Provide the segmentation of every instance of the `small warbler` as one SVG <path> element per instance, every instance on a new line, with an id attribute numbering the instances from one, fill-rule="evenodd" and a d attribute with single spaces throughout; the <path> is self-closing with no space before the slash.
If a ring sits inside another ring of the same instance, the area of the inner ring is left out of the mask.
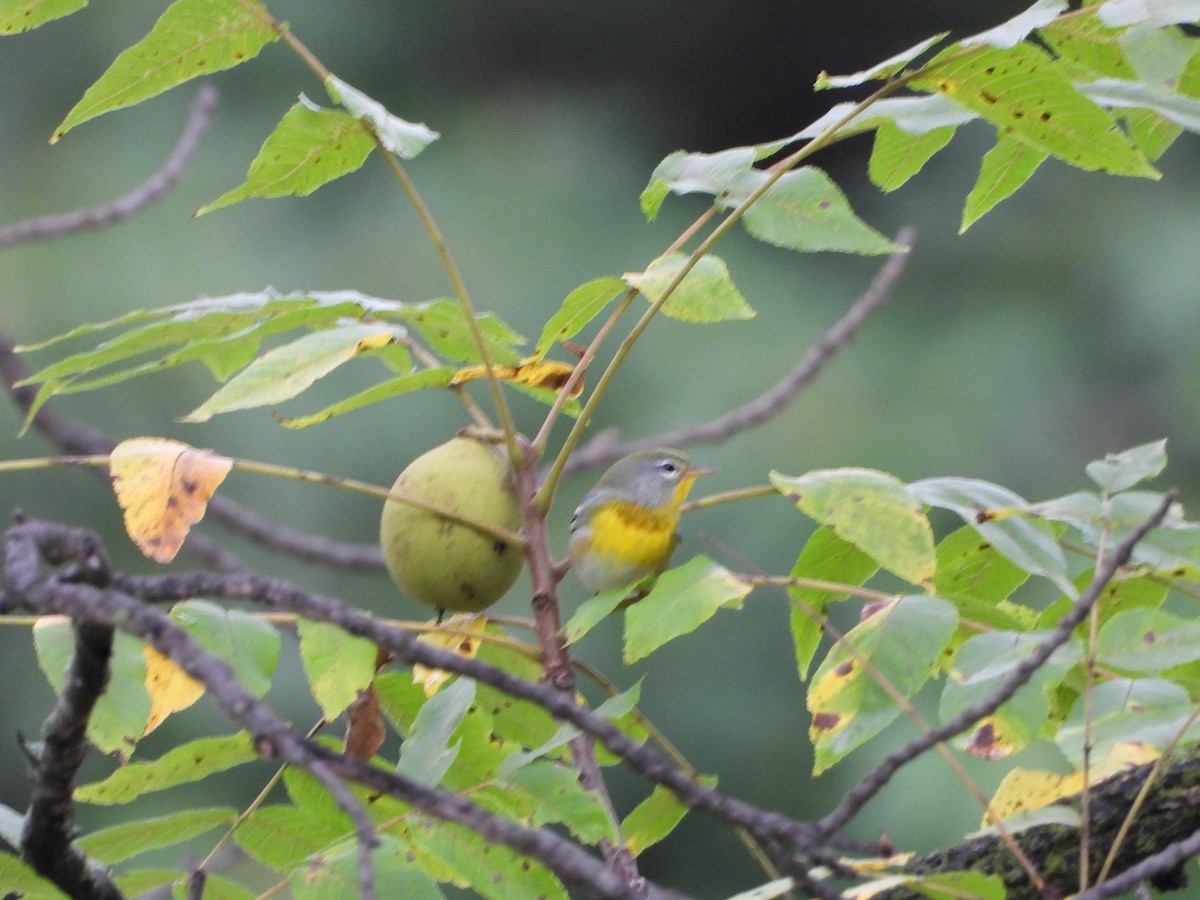
<path id="1" fill-rule="evenodd" d="M 577 508 L 572 519 L 569 552 L 571 568 L 580 583 L 595 591 L 615 589 L 660 573 L 666 568 L 678 540 L 680 509 L 696 477 L 712 470 L 694 465 L 686 456 L 672 449 L 656 449 L 634 453 L 621 459 L 605 472 Z"/>

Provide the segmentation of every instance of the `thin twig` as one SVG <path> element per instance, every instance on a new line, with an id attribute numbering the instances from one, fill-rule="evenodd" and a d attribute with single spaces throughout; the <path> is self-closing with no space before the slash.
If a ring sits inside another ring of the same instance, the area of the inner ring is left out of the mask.
<path id="1" fill-rule="evenodd" d="M 831 360 L 851 341 L 868 317 L 886 302 L 905 271 L 909 254 L 902 250 L 889 256 L 866 290 L 837 322 L 813 344 L 799 363 L 769 390 L 745 404 L 711 421 L 637 441 L 619 441 L 612 430 L 600 433 L 572 455 L 565 468 L 566 472 L 608 464 L 630 453 L 659 446 L 683 447 L 696 444 L 718 443 L 769 420 L 783 410 L 800 391 L 815 380 Z M 907 225 L 897 233 L 894 243 L 908 250 L 913 246 L 916 231 Z"/>
<path id="2" fill-rule="evenodd" d="M 220 95 L 214 86 L 205 84 L 200 89 L 190 109 L 187 122 L 171 153 L 159 171 L 129 193 L 99 206 L 22 221 L 0 230 L 0 250 L 25 241 L 63 236 L 77 231 L 107 226 L 132 216 L 151 203 L 163 197 L 177 184 L 202 136 L 209 126 Z"/>
<path id="3" fill-rule="evenodd" d="M 1000 707 L 1042 667 L 1054 652 L 1067 641 L 1119 569 L 1127 563 L 1135 546 L 1150 531 L 1162 522 L 1178 493 L 1172 490 L 1166 493 L 1158 508 L 1106 557 L 1102 565 L 1098 566 L 1091 582 L 1067 614 L 1063 616 L 1050 636 L 1017 665 L 991 695 L 963 710 L 957 715 L 887 756 L 853 788 L 843 798 L 837 807 L 817 823 L 817 833 L 823 840 L 841 829 L 882 789 L 899 769 L 937 744 L 950 739 Z"/>

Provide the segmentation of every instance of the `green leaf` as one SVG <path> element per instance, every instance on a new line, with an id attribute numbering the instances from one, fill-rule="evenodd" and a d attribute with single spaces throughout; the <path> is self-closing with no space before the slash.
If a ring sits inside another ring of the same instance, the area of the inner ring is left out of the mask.
<path id="1" fill-rule="evenodd" d="M 834 251 L 868 255 L 897 252 L 900 248 L 856 216 L 843 192 L 825 172 L 813 166 L 805 166 L 785 173 L 747 210 L 742 220 L 748 232 L 758 239 L 786 248 L 805 252 Z M 746 199 L 769 177 L 768 173 L 756 170 L 739 177 L 736 186 L 723 200 L 726 206 L 734 206 Z"/>
<path id="2" fill-rule="evenodd" d="M 628 586 L 600 592 L 593 597 L 579 605 L 564 627 L 564 632 L 568 644 L 574 644 L 585 636 L 597 625 L 613 613 L 630 593 Z"/>
<path id="3" fill-rule="evenodd" d="M 956 131 L 955 127 L 947 126 L 917 134 L 906 132 L 891 120 L 884 120 L 877 130 L 868 167 L 869 176 L 872 182 L 887 193 L 899 188 L 922 169 L 928 160 L 948 143 Z"/>
<path id="4" fill-rule="evenodd" d="M 830 526 L 840 537 L 856 546 L 886 569 L 914 584 L 927 583 L 936 570 L 936 560 L 932 530 L 918 502 L 898 479 L 880 471 L 857 468 L 815 470 L 797 478 L 771 472 L 770 479 L 775 488 L 794 501 L 801 510 L 820 524 Z"/>
<path id="5" fill-rule="evenodd" d="M 459 887 L 470 887 L 486 898 L 493 900 L 516 900 L 533 897 L 549 900 L 567 900 L 567 893 L 555 876 L 539 864 L 501 844 L 493 843 L 465 828 L 443 821 L 420 818 L 412 828 L 410 834 L 411 847 L 425 866 L 435 866 Z"/>
<path id="6" fill-rule="evenodd" d="M 126 761 L 143 734 L 150 713 L 150 697 L 145 687 L 146 663 L 142 641 L 120 631 L 114 634 L 112 653 L 109 662 L 109 680 L 107 688 L 99 697 L 88 722 L 87 733 L 89 739 L 103 752 Z M 52 616 L 40 618 L 33 628 L 34 645 L 39 665 L 56 693 L 61 692 L 69 663 L 75 651 L 75 630 L 71 621 L 63 617 Z"/>
<path id="7" fill-rule="evenodd" d="M 142 40 L 120 54 L 106 72 L 88 90 L 55 131 L 52 142 L 77 125 L 104 113 L 136 104 L 195 77 L 230 68 L 256 56 L 262 48 L 279 39 L 279 35 L 266 23 L 269 19 L 259 3 L 249 0 L 245 5 L 237 0 L 177 0 L 166 11 Z M 247 9 L 247 4 L 262 15 Z"/>
<path id="8" fill-rule="evenodd" d="M 857 104 L 847 102 L 835 105 L 829 111 L 803 130 L 787 140 L 758 146 L 759 150 L 775 152 L 792 141 L 811 139 L 823 134 L 827 129 L 837 126 L 837 134 L 847 137 L 873 130 L 885 121 L 892 121 L 905 131 L 912 134 L 922 134 L 942 127 L 962 125 L 978 118 L 975 114 L 955 104 L 938 94 L 884 98 L 871 105 L 869 112 L 860 113 L 846 123 L 845 118 L 857 109 Z"/>
<path id="9" fill-rule="evenodd" d="M 278 403 L 296 396 L 331 371 L 369 349 L 377 347 L 393 339 L 393 329 L 386 325 L 355 324 L 311 333 L 263 354 L 182 420 L 189 422 L 202 422 L 220 413 Z"/>
<path id="10" fill-rule="evenodd" d="M 1067 562 L 1054 529 L 1038 520 L 1027 518 L 1020 514 L 1029 506 L 1024 499 L 1005 488 L 982 480 L 959 477 L 947 477 L 921 480 L 908 485 L 909 491 L 923 503 L 955 512 L 987 541 L 1025 571 L 1048 578 L 1071 598 L 1078 594 L 1068 578 Z"/>
<path id="11" fill-rule="evenodd" d="M 1108 28 L 1095 13 L 1097 7 L 1078 11 L 1077 15 L 1061 17 L 1039 30 L 1039 36 L 1068 67 L 1069 74 L 1076 81 L 1089 81 L 1098 76 L 1128 79 L 1137 78 L 1137 73 L 1128 59 L 1121 42 L 1122 30 Z"/>
<path id="12" fill-rule="evenodd" d="M 359 855 L 357 841 L 351 838 L 336 845 L 292 871 L 289 882 L 295 900 L 328 900 L 359 897 L 358 865 Z M 394 836 L 385 832 L 379 835 L 380 844 L 371 853 L 374 868 L 376 896 L 384 898 L 403 898 L 407 900 L 442 900 L 443 895 L 434 881 L 411 856 L 409 848 Z"/>
<path id="13" fill-rule="evenodd" d="M 853 544 L 840 537 L 831 527 L 821 526 L 807 541 L 790 573 L 790 577 L 836 582 L 854 586 L 861 586 L 878 571 L 879 564 Z M 824 612 L 829 603 L 847 597 L 844 592 L 794 586 L 787 589 L 789 594 L 796 602 L 791 606 L 790 624 L 799 675 L 802 681 L 807 680 L 813 657 L 823 634 L 822 623 Z"/>
<path id="14" fill-rule="evenodd" d="M 480 363 L 482 360 L 469 323 L 460 303 L 455 300 L 445 298 L 421 304 L 405 304 L 386 317 L 409 322 L 417 329 L 433 350 L 449 360 Z M 495 315 L 489 313 L 476 316 L 494 364 L 513 364 L 520 358 L 513 348 L 522 345 L 525 339 Z"/>
<path id="15" fill-rule="evenodd" d="M 583 842 L 593 845 L 604 839 L 615 840 L 616 834 L 603 801 L 596 792 L 585 789 L 579 782 L 578 773 L 572 768 L 541 759 L 515 771 L 507 778 L 508 788 L 526 791 L 537 802 L 533 825 L 539 827 L 547 823 L 561 823 Z"/>
<path id="16" fill-rule="evenodd" d="M 189 874 L 178 869 L 156 868 L 139 868 L 126 870 L 114 875 L 113 881 L 121 891 L 128 897 L 139 897 L 155 889 L 164 887 L 176 882 L 186 882 Z"/>
<path id="17" fill-rule="evenodd" d="M 932 582 L 937 595 L 953 601 L 957 598 L 966 598 L 994 606 L 1001 604 L 1029 577 L 1029 573 L 1017 566 L 980 537 L 975 529 L 965 525 L 944 538 L 937 547 L 937 570 Z"/>
<path id="18" fill-rule="evenodd" d="M 109 865 L 121 862 L 144 852 L 181 843 L 222 825 L 231 825 L 237 817 L 237 811 L 231 807 L 189 809 L 159 817 L 128 822 L 102 829 L 78 838 L 76 844 L 89 856 Z"/>
<path id="19" fill-rule="evenodd" d="M 230 666 L 242 687 L 254 696 L 260 698 L 269 690 L 273 673 L 278 662 L 280 650 L 280 636 L 276 629 L 256 615 L 238 610 L 228 610 L 211 601 L 191 600 L 177 604 L 171 611 L 171 617 L 199 643 L 201 647 Z"/>
<path id="20" fill-rule="evenodd" d="M 233 879 L 218 873 L 206 873 L 203 892 L 204 900 L 256 900 L 260 892 L 248 888 Z M 172 886 L 172 900 L 192 900 L 190 886 L 187 880 L 181 879 Z"/>
<path id="21" fill-rule="evenodd" d="M 818 76 L 814 85 L 814 90 L 823 90 L 833 88 L 844 88 L 856 86 L 872 80 L 885 80 L 898 73 L 914 59 L 945 38 L 950 32 L 944 32 L 930 37 L 868 69 L 847 76 L 832 76 L 823 71 Z"/>
<path id="22" fill-rule="evenodd" d="M 636 858 L 647 848 L 666 839 L 687 813 L 688 809 L 673 792 L 658 784 L 649 795 L 644 799 L 626 816 L 621 825 L 621 832 L 628 850 Z M 716 786 L 716 778 L 705 777 L 697 780 L 708 786 Z"/>
<path id="23" fill-rule="evenodd" d="M 285 196 L 307 196 L 323 185 L 360 168 L 376 145 L 362 123 L 345 112 L 318 107 L 301 95 L 301 100 L 291 107 L 265 141 L 249 167 L 244 182 L 195 212 L 199 216 L 249 198 L 269 198 Z"/>
<path id="24" fill-rule="evenodd" d="M 372 642 L 352 635 L 332 624 L 301 618 L 298 623 L 300 655 L 313 697 L 321 708 L 326 722 L 333 722 L 357 697 L 359 692 L 369 687 L 375 676 L 378 650 Z"/>
<path id="25" fill-rule="evenodd" d="M 50 21 L 73 13 L 87 5 L 88 0 L 0 0 L 0 35 L 10 35 L 30 30 Z"/>
<path id="26" fill-rule="evenodd" d="M 325 81 L 326 89 L 333 101 L 338 103 L 357 120 L 366 119 L 385 149 L 404 159 L 414 158 L 426 147 L 439 137 L 438 133 L 430 129 L 422 123 L 411 123 L 392 114 L 381 104 L 331 74 Z"/>
<path id="27" fill-rule="evenodd" d="M 727 900 L 773 900 L 795 890 L 796 885 L 794 879 L 790 877 L 786 877 L 773 880 L 730 896 Z"/>
<path id="28" fill-rule="evenodd" d="M 1098 14 L 1104 23 L 1113 27 L 1146 24 L 1162 27 L 1182 22 L 1191 23 L 1200 18 L 1200 4 L 1193 0 L 1167 0 L 1167 2 L 1145 2 L 1145 0 L 1110 0 L 1098 6 Z"/>
<path id="29" fill-rule="evenodd" d="M 68 896 L 50 882 L 42 878 L 31 868 L 14 856 L 3 852 L 0 856 L 0 884 L 6 892 L 12 892 L 23 900 L 67 900 Z"/>
<path id="30" fill-rule="evenodd" d="M 736 147 L 714 153 L 692 153 L 677 151 L 664 158 L 655 169 L 647 186 L 642 192 L 640 200 L 642 212 L 650 220 L 655 219 L 667 194 L 671 192 L 681 195 L 696 192 L 720 196 L 730 191 L 736 178 L 751 170 L 759 155 L 753 147 Z"/>
<path id="31" fill-rule="evenodd" d="M 457 370 L 453 367 L 439 367 L 402 375 L 384 381 L 309 415 L 294 417 L 276 416 L 276 421 L 285 427 L 295 429 L 307 427 L 388 399 L 428 388 L 445 387 L 454 379 Z"/>
<path id="32" fill-rule="evenodd" d="M 310 816 L 306 811 L 290 805 L 273 805 L 259 808 L 238 826 L 234 834 L 235 841 L 245 852 L 262 865 L 279 870 L 287 870 L 347 835 L 347 829 L 331 821 Z"/>
<path id="33" fill-rule="evenodd" d="M 981 47 L 965 55 L 957 45 L 944 52 L 927 66 L 928 74 L 911 82 L 912 88 L 941 94 L 984 118 L 1001 132 L 1085 170 L 1100 170 L 1115 174 L 1158 177 L 1158 174 L 1121 130 L 1109 114 L 1082 95 L 1069 81 L 1063 67 L 1044 51 L 1027 42 L 1008 49 Z"/>
<path id="34" fill-rule="evenodd" d="M 1068 643 L 1056 649 L 1047 662 L 1004 704 L 992 715 L 978 722 L 971 731 L 955 739 L 955 744 L 970 754 L 983 759 L 1000 759 L 1022 749 L 1038 737 L 1051 712 L 1049 692 L 1056 688 L 1080 656 L 1078 646 Z M 943 721 L 951 718 L 967 707 L 991 695 L 1020 663 L 1049 636 L 1048 632 L 991 632 L 978 635 L 966 641 L 959 649 L 949 669 L 947 681 L 940 700 L 939 713 Z"/>
<path id="35" fill-rule="evenodd" d="M 534 352 L 534 358 L 542 359 L 554 344 L 571 339 L 593 319 L 617 296 L 626 290 L 625 282 L 619 278 L 610 276 L 592 280 L 574 289 L 564 300 L 559 310 L 546 322 Z"/>
<path id="36" fill-rule="evenodd" d="M 1129 108 L 1150 110 L 1191 132 L 1200 132 L 1200 100 L 1180 94 L 1158 85 L 1135 81 L 1124 81 L 1116 79 L 1100 79 L 1079 86 L 1079 91 L 1095 103 L 1110 108 Z"/>
<path id="37" fill-rule="evenodd" d="M 881 677 L 903 696 L 910 699 L 930 677 L 939 656 L 953 634 L 958 620 L 953 605 L 937 597 L 909 594 L 873 608 L 867 618 L 844 635 L 844 641 L 834 645 L 814 675 L 806 701 L 813 718 L 809 733 L 815 749 L 814 772 L 819 774 L 876 735 L 902 712 L 900 708 L 875 679 Z M 870 670 L 859 660 L 869 661 Z"/>
<path id="38" fill-rule="evenodd" d="M 294 767 L 287 767 L 284 771 L 284 784 L 288 795 L 297 808 L 311 821 L 321 823 L 323 827 L 337 828 L 344 832 L 350 832 L 354 829 L 353 821 L 331 796 L 326 786 L 305 770 Z"/>
<path id="39" fill-rule="evenodd" d="M 662 307 L 662 312 L 679 320 L 698 323 L 707 323 L 751 318 L 756 314 L 734 285 L 724 262 L 718 257 L 707 255 L 698 260 L 677 285 Z M 638 289 L 652 302 L 657 302 L 680 276 L 690 257 L 685 253 L 674 253 L 656 260 L 642 273 L 626 273 L 623 278 L 629 286 Z"/>
<path id="40" fill-rule="evenodd" d="M 475 698 L 475 681 L 465 678 L 459 678 L 428 700 L 417 715 L 411 731 L 402 745 L 400 758 L 395 773 L 424 785 L 437 786 L 454 763 L 464 742 L 460 739 L 451 745 L 451 738 L 462 723 Z"/>
<path id="41" fill-rule="evenodd" d="M 1143 744 L 1160 751 L 1176 739 L 1185 728 L 1184 743 L 1195 741 L 1200 734 L 1200 721 L 1191 721 L 1195 705 L 1184 688 L 1172 682 L 1158 679 L 1114 679 L 1095 686 L 1090 699 L 1080 696 L 1053 738 L 1072 766 L 1082 767 L 1084 742 L 1090 746 L 1090 765 L 1102 768 L 1111 757 L 1120 760 L 1124 755 L 1121 750 L 1132 744 Z"/>
<path id="42" fill-rule="evenodd" d="M 1105 493 L 1112 494 L 1126 490 L 1143 481 L 1156 476 L 1163 471 L 1167 463 L 1165 439 L 1134 447 L 1121 453 L 1106 455 L 1104 459 L 1091 462 L 1085 468 L 1086 473 Z"/>
<path id="43" fill-rule="evenodd" d="M 77 801 L 101 805 L 113 805 L 126 803 L 145 794 L 200 780 L 206 777 L 258 759 L 251 737 L 245 731 L 226 736 L 202 738 L 179 745 L 156 760 L 148 762 L 135 762 L 118 769 L 105 779 L 75 788 L 74 796 Z"/>
<path id="44" fill-rule="evenodd" d="M 1115 668 L 1139 672 L 1154 673 L 1200 659 L 1200 623 L 1185 621 L 1159 609 L 1128 609 L 1113 616 L 1100 630 L 1097 646 L 1097 655 L 1100 662 Z"/>
<path id="45" fill-rule="evenodd" d="M 630 607 L 626 615 L 624 662 L 630 664 L 644 658 L 670 640 L 692 632 L 722 608 L 740 608 L 744 598 L 753 588 L 728 570 L 704 556 L 698 556 L 684 564 L 663 573 L 647 596 Z"/>
<path id="46" fill-rule="evenodd" d="M 999 203 L 1010 196 L 1026 182 L 1047 157 L 1046 152 L 1000 133 L 995 146 L 983 157 L 979 175 L 967 198 L 959 230 L 960 234 Z"/>
<path id="47" fill-rule="evenodd" d="M 1049 24 L 1067 7 L 1067 0 L 1038 0 L 1033 5 L 1000 25 L 961 40 L 959 45 L 966 47 L 984 44 L 1003 49 L 1012 48 L 1022 41 L 1034 30 Z"/>

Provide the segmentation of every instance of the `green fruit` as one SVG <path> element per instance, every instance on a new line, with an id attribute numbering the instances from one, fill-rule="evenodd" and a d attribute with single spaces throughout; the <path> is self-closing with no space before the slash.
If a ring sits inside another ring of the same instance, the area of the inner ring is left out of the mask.
<path id="1" fill-rule="evenodd" d="M 389 499 L 382 512 L 380 538 L 387 567 L 394 581 L 415 600 L 440 610 L 477 612 L 493 604 L 512 586 L 523 565 L 521 550 L 495 536 L 428 511 Z M 467 438 L 456 438 L 419 456 L 397 477 L 393 491 L 498 528 L 516 532 L 521 526 L 520 504 L 513 488 L 513 474 L 506 458 L 492 445 Z"/>

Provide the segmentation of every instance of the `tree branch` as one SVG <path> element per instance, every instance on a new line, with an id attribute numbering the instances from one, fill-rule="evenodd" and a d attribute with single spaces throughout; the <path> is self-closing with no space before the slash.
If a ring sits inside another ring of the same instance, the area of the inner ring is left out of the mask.
<path id="1" fill-rule="evenodd" d="M 103 205 L 22 221 L 0 230 L 0 250 L 25 241 L 63 236 L 80 230 L 103 227 L 133 216 L 148 205 L 166 195 L 178 182 L 189 163 L 196 147 L 211 123 L 212 114 L 219 100 L 219 94 L 215 87 L 205 84 L 200 89 L 190 109 L 188 120 L 174 148 L 159 171 L 132 191 Z"/>
<path id="2" fill-rule="evenodd" d="M 253 735 L 256 747 L 263 756 L 274 755 L 317 776 L 355 823 L 366 860 L 376 839 L 373 825 L 345 783 L 350 780 L 384 792 L 440 818 L 453 821 L 538 860 L 570 882 L 582 885 L 597 896 L 608 898 L 642 897 L 604 864 L 577 845 L 547 829 L 530 829 L 483 809 L 466 798 L 444 790 L 428 787 L 325 748 L 291 729 L 271 709 L 244 690 L 229 667 L 203 650 L 195 640 L 163 613 L 122 589 L 126 579 L 114 579 L 110 588 L 21 575 L 37 571 L 38 547 L 49 544 L 41 536 L 61 534 L 71 541 L 84 532 L 34 521 L 13 527 L 4 537 L 5 591 L 0 601 L 0 613 L 20 608 L 39 614 L 63 614 L 82 621 L 119 628 L 140 638 L 177 663 L 189 675 L 202 683 L 226 715 Z M 360 865 L 360 893 L 370 898 L 369 863 Z M 665 899 L 673 894 L 650 885 L 648 896 Z M 236 580 L 246 576 L 226 575 L 222 577 Z"/>
<path id="3" fill-rule="evenodd" d="M 948 740 L 995 711 L 1032 677 L 1059 647 L 1069 640 L 1073 631 L 1084 619 L 1106 586 L 1120 568 L 1127 564 L 1136 545 L 1151 530 L 1161 523 L 1177 496 L 1174 490 L 1166 492 L 1158 508 L 1105 558 L 1095 572 L 1093 579 L 1051 634 L 1014 668 L 992 695 L 965 709 L 951 719 L 924 734 L 886 757 L 853 788 L 845 795 L 837 807 L 817 823 L 818 834 L 824 839 L 841 829 L 882 789 L 899 769 L 940 742 Z"/>
<path id="4" fill-rule="evenodd" d="M 869 316 L 886 302 L 906 269 L 909 253 L 902 250 L 889 256 L 867 289 L 841 318 L 813 344 L 799 363 L 769 390 L 747 403 L 709 422 L 687 427 L 646 439 L 624 442 L 619 440 L 613 428 L 602 432 L 573 454 L 563 469 L 565 473 L 610 463 L 630 453 L 661 446 L 682 447 L 697 444 L 720 443 L 735 435 L 768 421 L 784 409 L 799 392 L 818 377 L 825 367 L 853 338 Z M 893 242 L 910 250 L 915 240 L 915 230 L 907 225 L 898 232 Z"/>

